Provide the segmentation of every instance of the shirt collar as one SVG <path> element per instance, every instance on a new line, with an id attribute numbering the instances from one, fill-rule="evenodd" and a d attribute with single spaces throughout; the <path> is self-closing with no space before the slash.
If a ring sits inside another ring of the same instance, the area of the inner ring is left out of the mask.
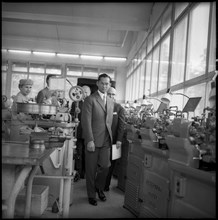
<path id="1" fill-rule="evenodd" d="M 98 90 L 98 92 L 101 98 L 103 99 L 104 95 L 106 95 L 106 93 L 103 93 Z"/>

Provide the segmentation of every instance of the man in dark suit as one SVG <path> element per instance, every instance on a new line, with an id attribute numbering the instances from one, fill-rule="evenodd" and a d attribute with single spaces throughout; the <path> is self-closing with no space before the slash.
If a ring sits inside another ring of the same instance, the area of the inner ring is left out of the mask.
<path id="1" fill-rule="evenodd" d="M 85 149 L 84 140 L 82 136 L 82 128 L 81 124 L 82 110 L 84 99 L 89 96 L 91 94 L 91 90 L 89 86 L 85 85 L 83 86 L 82 86 L 84 93 L 84 98 L 83 100 L 79 101 L 79 106 L 80 112 L 78 115 L 79 122 L 80 122 L 77 128 L 77 132 L 76 139 L 77 137 L 76 145 L 75 164 L 75 171 L 76 169 L 78 173 L 76 175 L 74 179 L 74 182 L 78 181 L 81 177 L 83 179 L 85 175 Z M 76 115 L 75 109 L 76 107 L 76 102 L 73 102 L 71 106 L 70 114 L 72 115 L 72 121 L 75 119 Z"/>
<path id="2" fill-rule="evenodd" d="M 82 111 L 82 115 L 81 122 L 83 131 L 83 135 L 85 142 L 86 149 L 85 150 L 85 158 L 86 180 L 86 186 L 87 190 L 88 200 L 91 205 L 97 205 L 96 194 L 97 191 L 98 196 L 101 201 L 106 201 L 106 197 L 103 192 L 105 184 L 106 177 L 110 166 L 110 150 L 112 142 L 112 133 L 111 128 L 112 124 L 114 103 L 112 99 L 107 96 L 107 91 L 111 84 L 111 79 L 108 75 L 103 73 L 104 74 L 99 75 L 98 79 L 96 83 L 98 88 L 98 90 L 84 100 Z"/>
<path id="3" fill-rule="evenodd" d="M 117 149 L 120 148 L 121 148 L 124 131 L 125 123 L 125 110 L 118 102 L 117 104 L 115 99 L 116 93 L 116 89 L 112 87 L 110 87 L 107 93 L 108 96 L 114 100 L 114 104 L 113 117 L 112 126 L 113 144 L 116 144 Z M 112 160 L 112 151 L 111 154 L 111 164 L 106 180 L 104 191 L 109 191 L 109 188 L 113 171 L 116 163 L 116 160 Z"/>

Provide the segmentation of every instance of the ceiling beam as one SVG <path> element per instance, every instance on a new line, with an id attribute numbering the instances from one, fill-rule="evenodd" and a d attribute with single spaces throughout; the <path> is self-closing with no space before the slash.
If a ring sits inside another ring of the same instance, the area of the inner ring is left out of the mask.
<path id="1" fill-rule="evenodd" d="M 110 19 L 100 18 L 102 19 L 90 17 L 68 16 L 54 15 L 29 13 L 15 12 L 4 12 L 3 10 L 2 15 L 2 21 L 13 22 L 33 23 L 44 24 L 64 25 L 68 26 L 77 25 L 81 26 L 82 25 L 88 26 L 90 25 L 104 27 L 107 29 L 111 30 L 132 31 L 147 31 L 149 25 L 148 22 L 144 21 L 135 21 L 135 19 L 131 19 L 131 17 L 127 19 Z"/>

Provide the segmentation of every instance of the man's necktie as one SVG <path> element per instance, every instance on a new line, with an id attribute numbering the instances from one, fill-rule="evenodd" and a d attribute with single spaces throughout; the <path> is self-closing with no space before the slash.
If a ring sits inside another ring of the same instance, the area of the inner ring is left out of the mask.
<path id="1" fill-rule="evenodd" d="M 106 95 L 103 96 L 104 105 L 106 106 Z"/>

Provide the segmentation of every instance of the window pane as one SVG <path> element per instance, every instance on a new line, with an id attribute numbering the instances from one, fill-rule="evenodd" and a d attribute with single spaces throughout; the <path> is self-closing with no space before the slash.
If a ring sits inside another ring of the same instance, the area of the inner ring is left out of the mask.
<path id="1" fill-rule="evenodd" d="M 67 75 L 74 76 L 82 76 L 82 67 L 80 66 L 67 66 L 66 72 L 67 70 Z"/>
<path id="2" fill-rule="evenodd" d="M 135 87 L 136 93 L 135 99 L 141 98 L 143 94 L 139 94 L 139 80 L 140 68 L 137 68 L 136 73 L 135 71 L 136 79 L 135 85 L 136 89 Z"/>
<path id="3" fill-rule="evenodd" d="M 175 19 L 181 14 L 188 5 L 190 3 L 184 2 L 180 2 L 182 3 L 175 3 Z"/>
<path id="4" fill-rule="evenodd" d="M 161 22 L 159 21 L 154 30 L 154 45 L 158 42 L 160 38 L 160 34 Z"/>
<path id="5" fill-rule="evenodd" d="M 150 95 L 150 88 L 151 72 L 151 67 L 152 63 L 151 56 L 150 54 L 147 58 L 146 63 L 146 70 L 145 81 L 144 94 L 149 95 Z"/>
<path id="6" fill-rule="evenodd" d="M 2 72 L 2 79 L 1 77 L 2 81 L 2 95 L 6 95 L 6 81 L 7 73 L 6 72 Z"/>
<path id="7" fill-rule="evenodd" d="M 61 75 L 61 66 L 59 65 L 48 64 L 47 66 L 46 64 L 46 74 L 54 74 Z"/>
<path id="8" fill-rule="evenodd" d="M 171 81 L 171 86 L 180 83 L 184 81 L 185 59 L 186 38 L 187 28 L 187 17 L 186 17 L 175 27 L 174 34 L 173 50 L 172 55 L 172 62 Z"/>
<path id="9" fill-rule="evenodd" d="M 145 60 L 143 60 L 140 67 L 140 75 L 139 84 L 140 82 L 139 87 L 139 93 L 141 97 L 143 96 L 144 92 L 143 93 L 144 89 L 145 75 Z"/>
<path id="10" fill-rule="evenodd" d="M 30 65 L 29 72 L 32 73 L 45 73 L 45 65 L 44 64 L 30 63 Z"/>
<path id="11" fill-rule="evenodd" d="M 169 52 L 170 40 L 170 36 L 168 36 L 161 44 L 161 50 L 160 63 L 159 78 L 158 91 L 162 90 L 163 89 L 167 88 L 167 79 L 168 75 L 169 59 Z"/>
<path id="12" fill-rule="evenodd" d="M 162 27 L 161 36 L 163 36 L 163 35 L 171 25 L 171 16 L 172 8 L 172 4 L 170 4 L 168 8 L 165 12 L 162 19 Z"/>
<path id="13" fill-rule="evenodd" d="M 35 100 L 35 98 L 40 90 L 44 88 L 45 86 L 45 76 L 43 75 L 29 75 L 29 79 L 33 80 L 33 84 L 31 92 L 31 94 L 30 94 L 33 99 Z"/>
<path id="14" fill-rule="evenodd" d="M 158 73 L 159 57 L 159 45 L 154 51 L 153 53 L 152 66 L 151 82 L 151 93 L 157 92 L 157 81 Z"/>
<path id="15" fill-rule="evenodd" d="M 8 62 L 6 61 L 2 61 L 2 71 L 7 71 L 8 69 Z"/>
<path id="16" fill-rule="evenodd" d="M 12 78 L 11 89 L 11 96 L 14 95 L 18 95 L 16 94 L 20 91 L 18 87 L 20 79 L 27 79 L 27 74 L 12 74 Z"/>
<path id="17" fill-rule="evenodd" d="M 27 72 L 28 70 L 27 65 L 28 67 L 27 63 L 15 62 L 12 64 L 12 71 L 21 72 Z"/>
<path id="18" fill-rule="evenodd" d="M 187 69 L 186 80 L 188 80 L 196 77 L 200 75 L 205 74 L 206 61 L 207 45 L 208 32 L 209 12 L 209 3 L 200 3 L 200 5 L 194 9 L 191 13 L 190 19 L 189 36 L 188 56 L 187 59 Z"/>
<path id="19" fill-rule="evenodd" d="M 98 68 L 84 67 L 83 72 L 83 76 L 88 77 L 92 77 L 97 78 L 98 76 Z"/>
<path id="20" fill-rule="evenodd" d="M 153 32 L 149 34 L 148 39 L 147 50 L 147 52 L 148 54 L 153 46 Z"/>
<path id="21" fill-rule="evenodd" d="M 214 5 L 213 9 L 212 16 L 211 35 L 210 46 L 209 65 L 209 69 L 208 67 L 209 72 L 213 71 L 217 68 L 215 66 L 216 64 L 216 47 L 217 49 L 216 40 L 216 10 L 215 12 L 216 7 Z M 215 4 L 214 2 L 213 4 Z"/>
<path id="22" fill-rule="evenodd" d="M 100 69 L 100 71 L 99 75 L 103 73 L 105 73 L 110 76 L 113 81 L 115 78 L 115 70 L 113 69 Z"/>

